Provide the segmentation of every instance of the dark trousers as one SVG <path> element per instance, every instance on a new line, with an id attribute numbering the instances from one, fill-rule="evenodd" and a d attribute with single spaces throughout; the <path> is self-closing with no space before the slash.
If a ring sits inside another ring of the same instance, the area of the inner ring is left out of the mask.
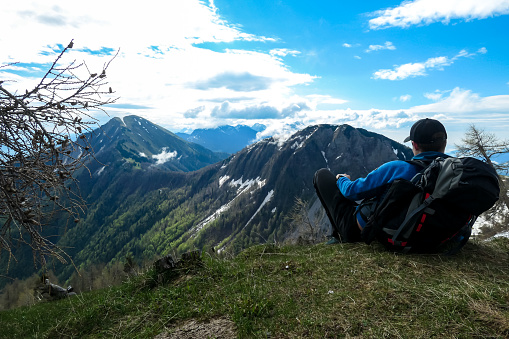
<path id="1" fill-rule="evenodd" d="M 361 241 L 361 232 L 358 226 L 355 215 L 356 203 L 344 197 L 336 185 L 336 176 L 329 170 L 324 168 L 316 171 L 313 182 L 316 192 L 324 208 L 333 228 L 333 236 L 337 238 L 342 242 L 357 242 Z"/>

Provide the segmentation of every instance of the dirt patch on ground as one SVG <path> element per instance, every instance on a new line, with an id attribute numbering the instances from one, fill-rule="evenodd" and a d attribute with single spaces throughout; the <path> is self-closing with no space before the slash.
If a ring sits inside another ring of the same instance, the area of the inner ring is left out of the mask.
<path id="1" fill-rule="evenodd" d="M 230 339 L 238 338 L 235 323 L 227 318 L 223 317 L 202 322 L 198 322 L 195 320 L 188 321 L 179 326 L 174 330 L 168 332 L 164 332 L 156 336 L 155 339 L 184 339 L 207 338 Z"/>

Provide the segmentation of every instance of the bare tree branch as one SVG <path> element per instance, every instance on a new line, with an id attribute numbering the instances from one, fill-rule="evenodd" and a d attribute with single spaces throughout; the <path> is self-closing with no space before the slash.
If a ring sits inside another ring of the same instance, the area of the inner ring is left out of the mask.
<path id="1" fill-rule="evenodd" d="M 290 214 L 289 219 L 298 227 L 303 227 L 304 229 L 303 235 L 305 239 L 302 239 L 316 244 L 319 240 L 319 225 L 312 221 L 310 217 L 308 212 L 309 208 L 308 204 L 300 198 L 295 198 L 295 205 Z"/>
<path id="2" fill-rule="evenodd" d="M 467 131 L 465 137 L 462 139 L 463 145 L 456 145 L 458 151 L 458 155 L 463 156 L 470 156 L 482 159 L 495 168 L 500 173 L 506 173 L 509 169 L 509 162 L 502 163 L 500 164 L 493 160 L 495 156 L 509 153 L 509 140 L 498 140 L 495 134 L 487 132 L 472 125 L 471 125 Z"/>
<path id="3" fill-rule="evenodd" d="M 111 95 L 111 88 L 107 88 L 106 71 L 111 61 L 105 64 L 101 72 L 89 74 L 88 79 L 80 79 L 76 74 L 85 64 L 78 64 L 74 61 L 67 65 L 59 66 L 59 62 L 66 51 L 73 47 L 73 40 L 61 52 L 37 85 L 32 89 L 19 94 L 2 86 L 4 81 L 0 84 L 0 255 L 7 254 L 11 259 L 13 246 L 20 244 L 26 244 L 32 248 L 36 265 L 46 265 L 46 256 L 52 256 L 63 262 L 69 259 L 64 250 L 55 245 L 44 232 L 52 218 L 63 213 L 75 222 L 79 221 L 80 215 L 85 209 L 85 203 L 81 197 L 73 173 L 80 168 L 86 168 L 86 164 L 94 155 L 86 133 L 92 131 L 92 126 L 98 125 L 96 120 L 89 111 L 104 111 L 103 106 L 116 101 Z"/>

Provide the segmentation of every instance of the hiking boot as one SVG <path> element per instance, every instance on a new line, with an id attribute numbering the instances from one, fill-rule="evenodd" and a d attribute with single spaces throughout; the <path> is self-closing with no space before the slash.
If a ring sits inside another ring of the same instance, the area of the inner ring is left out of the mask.
<path id="1" fill-rule="evenodd" d="M 331 236 L 329 240 L 326 243 L 326 245 L 330 245 L 339 244 L 340 242 L 341 241 L 337 238 L 333 236 Z"/>

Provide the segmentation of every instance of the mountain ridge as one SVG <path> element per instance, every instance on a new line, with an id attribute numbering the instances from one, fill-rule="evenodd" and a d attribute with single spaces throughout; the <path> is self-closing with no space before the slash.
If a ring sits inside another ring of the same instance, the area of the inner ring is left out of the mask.
<path id="1" fill-rule="evenodd" d="M 99 159 L 105 147 L 115 147 L 116 151 L 125 159 L 131 159 L 145 166 L 156 165 L 161 165 L 169 170 L 178 171 L 192 171 L 221 160 L 226 156 L 222 154 L 215 153 L 198 144 L 186 142 L 175 134 L 138 116 L 127 116 L 122 119 L 117 117 L 112 119 L 96 131 L 91 133 L 89 138 L 93 147 L 96 151 L 95 156 Z M 109 144 L 104 141 L 109 138 Z"/>

